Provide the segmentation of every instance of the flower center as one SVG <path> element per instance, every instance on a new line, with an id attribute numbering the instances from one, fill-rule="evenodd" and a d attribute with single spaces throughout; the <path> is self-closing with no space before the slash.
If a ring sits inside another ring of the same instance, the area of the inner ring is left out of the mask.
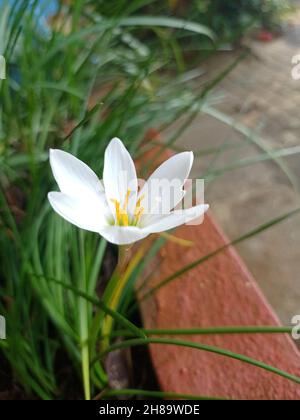
<path id="1" fill-rule="evenodd" d="M 123 206 L 122 207 L 120 201 L 113 199 L 111 200 L 115 207 L 116 218 L 115 223 L 116 226 L 125 226 L 123 227 L 132 226 L 137 226 L 139 222 L 141 217 L 144 213 L 144 209 L 141 205 L 142 201 L 145 197 L 144 195 L 139 198 L 136 205 L 133 217 L 128 214 L 128 207 L 131 190 L 128 189 L 125 197 Z"/>

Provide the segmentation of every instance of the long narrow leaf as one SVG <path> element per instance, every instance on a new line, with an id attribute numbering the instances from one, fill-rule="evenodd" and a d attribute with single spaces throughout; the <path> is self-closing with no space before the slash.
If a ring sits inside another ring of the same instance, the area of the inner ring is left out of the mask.
<path id="1" fill-rule="evenodd" d="M 198 328 L 160 329 L 142 329 L 146 336 L 157 335 L 190 335 L 194 336 L 201 335 L 211 335 L 252 334 L 292 334 L 294 327 L 282 326 L 284 327 L 278 326 L 230 326 L 228 327 L 220 327 Z M 124 336 L 131 336 L 127 330 L 120 331 L 116 331 L 112 334 L 117 337 Z"/>
<path id="2" fill-rule="evenodd" d="M 49 281 L 57 284 L 68 290 L 72 291 L 75 294 L 85 299 L 96 306 L 102 309 L 105 313 L 109 315 L 125 327 L 132 331 L 136 336 L 145 338 L 145 334 L 140 329 L 116 311 L 111 309 L 100 299 L 94 298 L 70 285 L 57 279 L 51 278 L 44 276 L 34 274 L 32 275 L 38 277 L 42 277 Z"/>
<path id="3" fill-rule="evenodd" d="M 214 257 L 225 250 L 230 246 L 234 246 L 272 227 L 277 224 L 282 222 L 299 213 L 300 213 L 300 208 L 296 209 L 270 221 L 250 231 L 238 238 L 228 243 L 212 252 L 189 264 L 184 267 L 168 277 L 162 281 L 142 296 L 139 300 L 139 302 L 144 300 L 148 298 L 153 295 L 156 291 L 165 286 L 174 280 L 175 280 L 184 274 L 195 268 L 199 265 Z"/>
<path id="4" fill-rule="evenodd" d="M 210 30 L 207 26 L 194 22 L 187 21 L 182 19 L 158 16 L 132 16 L 120 20 L 120 26 L 140 26 L 144 27 L 146 26 L 153 27 L 157 26 L 183 30 L 192 32 L 209 37 L 212 41 L 216 38 L 212 30 Z"/>
<path id="5" fill-rule="evenodd" d="M 224 349 L 208 345 L 180 340 L 175 339 L 157 338 L 148 338 L 146 339 L 134 339 L 115 344 L 111 346 L 103 353 L 99 356 L 101 357 L 110 352 L 120 349 L 151 344 L 157 344 L 172 345 L 191 348 L 207 352 L 216 354 L 240 361 L 253 366 L 257 367 L 275 374 L 298 384 L 300 384 L 300 377 L 291 374 L 252 358 Z"/>

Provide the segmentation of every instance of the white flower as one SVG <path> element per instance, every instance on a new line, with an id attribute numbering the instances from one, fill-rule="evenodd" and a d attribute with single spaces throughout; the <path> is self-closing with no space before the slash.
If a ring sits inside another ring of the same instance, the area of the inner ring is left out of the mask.
<path id="1" fill-rule="evenodd" d="M 186 152 L 175 155 L 162 164 L 151 176 L 148 181 L 139 191 L 135 165 L 129 153 L 119 139 L 115 138 L 111 141 L 106 150 L 104 166 L 103 181 L 99 180 L 95 173 L 84 163 L 70 154 L 60 150 L 50 150 L 50 162 L 53 173 L 61 192 L 49 192 L 48 198 L 53 208 L 58 214 L 71 223 L 83 229 L 99 233 L 109 242 L 119 245 L 128 245 L 140 240 L 153 233 L 157 233 L 172 229 L 198 218 L 203 215 L 208 208 L 208 205 L 199 205 L 186 210 L 173 210 L 182 200 L 184 196 L 183 186 L 189 175 L 193 162 L 193 152 Z M 164 180 L 163 188 L 156 189 L 151 187 L 156 181 Z M 172 205 L 170 199 L 170 186 L 175 179 L 177 181 L 173 193 Z M 163 203 L 163 211 L 159 210 Z"/>

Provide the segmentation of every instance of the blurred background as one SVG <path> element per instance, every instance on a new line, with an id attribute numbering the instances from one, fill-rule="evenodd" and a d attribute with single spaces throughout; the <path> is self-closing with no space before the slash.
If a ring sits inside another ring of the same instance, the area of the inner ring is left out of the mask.
<path id="1" fill-rule="evenodd" d="M 0 0 L 0 53 L 6 60 L 7 78 L 0 82 L 0 313 L 6 317 L 11 333 L 6 343 L 0 341 L 1 361 L 0 398 L 12 395 L 17 398 L 30 394 L 49 400 L 55 395 L 67 393 L 78 360 L 77 335 L 80 316 L 74 296 L 51 282 L 51 278 L 62 278 L 69 284 L 80 284 L 81 240 L 86 253 L 84 259 L 90 279 L 89 293 L 99 292 L 98 281 L 108 278 L 115 263 L 115 254 L 104 241 L 88 233 L 81 239 L 78 232 L 50 211 L 46 198 L 47 192 L 56 188 L 48 164 L 49 147 L 65 148 L 87 162 L 100 176 L 103 166 L 103 153 L 109 140 L 116 136 L 122 138 L 136 159 L 159 141 L 174 151 L 191 149 L 195 152 L 196 160 L 193 176 L 206 179 L 206 200 L 211 206 L 212 212 L 231 240 L 299 206 L 300 170 L 300 116 L 300 1 L 270 0 L 134 0 L 86 1 Z M 299 276 L 300 216 L 291 219 L 238 245 L 239 252 L 284 324 L 289 325 L 293 316 L 300 313 L 300 280 Z"/>
<path id="2" fill-rule="evenodd" d="M 203 173 L 209 180 L 206 186 L 206 196 L 215 216 L 230 238 L 235 238 L 258 225 L 283 213 L 299 206 L 299 181 L 300 172 L 299 149 L 300 121 L 299 117 L 300 97 L 299 76 L 295 78 L 300 49 L 300 2 L 294 1 L 290 13 L 281 15 L 283 20 L 275 22 L 266 16 L 262 16 L 263 30 L 249 33 L 240 46 L 226 51 L 219 51 L 202 66 L 204 72 L 202 81 L 227 68 L 232 62 L 240 57 L 240 48 L 247 46 L 249 53 L 216 88 L 219 96 L 213 110 L 208 107 L 193 123 L 178 142 L 197 150 L 215 148 L 219 153 L 197 159 L 197 173 Z M 284 323 L 289 324 L 293 316 L 300 312 L 300 298 L 298 252 L 300 245 L 299 223 L 300 218 L 296 216 L 291 220 L 249 240 L 238 246 L 239 252 L 259 283 L 268 299 Z M 284 2 L 278 2 L 279 9 Z M 249 6 L 252 2 L 244 2 Z M 238 10 L 236 2 L 234 8 Z M 253 2 L 253 6 L 259 2 Z"/>

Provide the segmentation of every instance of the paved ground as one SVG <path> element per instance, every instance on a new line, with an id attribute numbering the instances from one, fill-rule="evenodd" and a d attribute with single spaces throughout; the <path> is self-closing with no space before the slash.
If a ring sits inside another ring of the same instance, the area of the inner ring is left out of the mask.
<path id="1" fill-rule="evenodd" d="M 200 115 L 180 140 L 181 145 L 194 151 L 217 147 L 221 148 L 219 155 L 207 155 L 197 158 L 195 176 L 202 174 L 204 170 L 222 168 L 242 159 L 250 159 L 264 153 L 264 149 L 273 150 L 284 149 L 294 154 L 283 159 L 284 171 L 275 161 L 265 161 L 229 171 L 207 184 L 206 191 L 206 199 L 211 205 L 212 211 L 230 238 L 236 238 L 251 229 L 300 205 L 300 147 L 297 155 L 294 148 L 300 146 L 300 80 L 293 80 L 291 75 L 292 67 L 292 57 L 300 53 L 300 13 L 295 13 L 286 25 L 284 36 L 269 43 L 255 41 L 251 42 L 252 55 L 248 57 L 237 66 L 222 84 L 219 90 L 225 96 L 216 107 L 246 126 L 255 129 L 257 137 L 245 137 L 226 125 L 207 115 Z M 298 216 L 246 242 L 238 247 L 240 253 L 283 322 L 289 324 L 293 315 L 300 314 L 300 218 Z M 206 75 L 211 77 L 227 65 L 236 55 L 236 53 L 222 53 L 209 62 Z"/>

